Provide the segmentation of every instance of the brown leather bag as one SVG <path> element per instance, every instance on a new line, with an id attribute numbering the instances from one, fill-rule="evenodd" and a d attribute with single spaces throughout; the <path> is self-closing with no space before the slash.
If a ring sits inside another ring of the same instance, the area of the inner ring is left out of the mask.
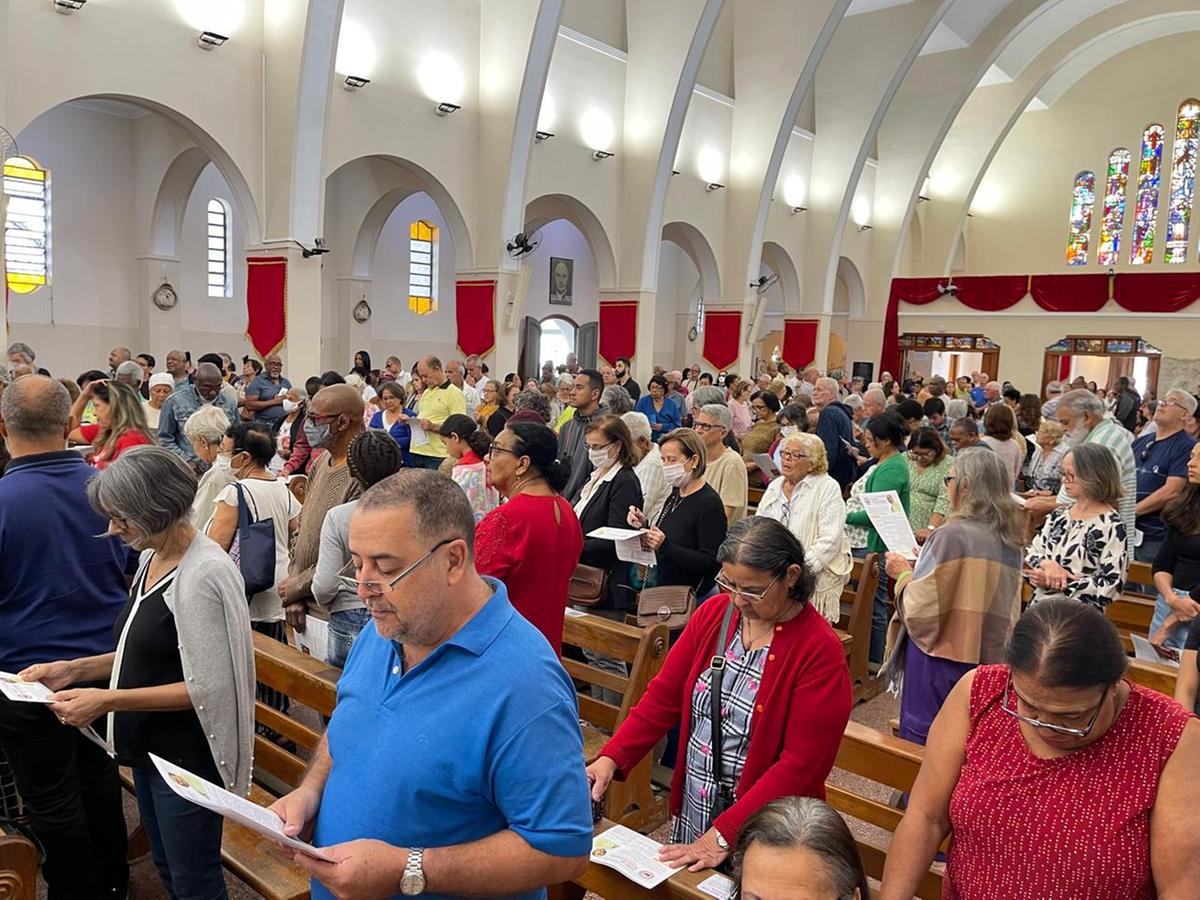
<path id="1" fill-rule="evenodd" d="M 608 571 L 601 568 L 580 564 L 576 567 L 569 580 L 568 595 L 569 602 L 576 605 L 588 607 L 598 606 L 605 601 L 607 594 Z"/>
<path id="2" fill-rule="evenodd" d="M 659 624 L 665 624 L 671 629 L 684 627 L 695 608 L 695 591 L 688 585 L 671 585 L 645 588 L 639 593 L 637 611 L 637 625 L 644 626 Z"/>

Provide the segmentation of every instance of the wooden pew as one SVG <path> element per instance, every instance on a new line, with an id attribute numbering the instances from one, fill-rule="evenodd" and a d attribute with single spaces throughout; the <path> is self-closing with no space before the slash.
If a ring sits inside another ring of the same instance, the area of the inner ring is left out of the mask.
<path id="1" fill-rule="evenodd" d="M 644 694 L 650 681 L 661 669 L 668 650 L 669 630 L 664 624 L 638 627 L 569 609 L 565 615 L 563 643 L 619 659 L 626 664 L 627 676 L 599 669 L 587 663 L 568 658 L 562 658 L 563 667 L 577 684 L 585 762 L 592 762 L 604 744 Z M 628 775 L 624 782 L 613 782 L 605 798 L 604 816 L 637 831 L 650 831 L 667 820 L 666 799 L 656 799 L 651 784 L 652 754 L 648 754 Z M 592 685 L 621 695 L 619 705 L 592 697 Z"/>
<path id="2" fill-rule="evenodd" d="M 4 900 L 35 900 L 37 893 L 38 855 L 34 844 L 23 836 L 0 829 L 0 897 Z"/>
<path id="3" fill-rule="evenodd" d="M 843 613 L 839 628 L 850 635 L 849 662 L 855 702 L 863 702 L 879 694 L 885 686 L 879 679 L 872 677 L 868 670 L 873 602 L 878 583 L 877 554 L 872 553 L 861 559 L 855 557 L 850 579 L 843 591 L 842 600 Z"/>
<path id="4" fill-rule="evenodd" d="M 1126 674 L 1130 681 L 1173 698 L 1175 694 L 1176 681 L 1179 670 L 1178 668 L 1161 664 L 1136 660 L 1131 660 Z"/>

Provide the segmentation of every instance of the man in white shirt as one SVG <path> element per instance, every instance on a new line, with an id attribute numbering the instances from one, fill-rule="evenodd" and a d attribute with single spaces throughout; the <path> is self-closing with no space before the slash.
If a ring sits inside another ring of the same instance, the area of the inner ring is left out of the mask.
<path id="1" fill-rule="evenodd" d="M 467 374 L 465 381 L 469 385 L 474 388 L 479 392 L 482 388 L 482 382 L 486 380 L 484 371 L 483 362 L 479 355 L 473 354 L 466 358 L 465 363 Z"/>
<path id="2" fill-rule="evenodd" d="M 412 377 L 410 372 L 404 369 L 398 356 L 389 356 L 386 361 L 385 366 L 385 370 L 392 375 L 393 381 L 406 389 L 411 382 Z"/>
<path id="3" fill-rule="evenodd" d="M 466 371 L 463 363 L 453 359 L 447 362 L 445 372 L 450 381 L 462 391 L 468 414 L 473 414 L 478 405 L 478 391 L 466 381 Z"/>
<path id="4" fill-rule="evenodd" d="M 648 521 L 655 523 L 670 492 L 670 488 L 665 479 L 658 445 L 652 442 L 649 421 L 645 414 L 633 410 L 620 416 L 629 429 L 635 445 L 642 457 L 634 470 L 641 486 L 643 495 L 643 511 Z"/>

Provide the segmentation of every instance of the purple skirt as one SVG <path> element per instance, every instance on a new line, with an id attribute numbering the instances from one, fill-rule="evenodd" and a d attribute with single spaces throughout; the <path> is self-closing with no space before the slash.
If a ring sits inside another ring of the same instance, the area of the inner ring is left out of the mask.
<path id="1" fill-rule="evenodd" d="M 899 737 L 924 746 L 931 725 L 947 696 L 962 676 L 976 667 L 974 664 L 961 663 L 926 655 L 909 636 L 905 641 L 904 673 L 900 702 Z"/>

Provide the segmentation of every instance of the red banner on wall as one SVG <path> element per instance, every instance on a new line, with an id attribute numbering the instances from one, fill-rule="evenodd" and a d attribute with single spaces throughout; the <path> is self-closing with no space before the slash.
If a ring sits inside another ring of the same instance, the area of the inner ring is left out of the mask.
<path id="1" fill-rule="evenodd" d="M 495 349 L 495 302 L 496 282 L 493 278 L 485 280 L 461 281 L 456 282 L 456 304 L 457 344 L 465 355 L 484 355 Z"/>
<path id="2" fill-rule="evenodd" d="M 704 336 L 702 357 L 719 371 L 725 371 L 737 363 L 739 357 L 742 310 L 730 311 L 706 311 L 704 318 Z"/>
<path id="3" fill-rule="evenodd" d="M 784 319 L 781 357 L 793 370 L 800 371 L 812 364 L 816 357 L 819 321 L 814 319 Z"/>
<path id="4" fill-rule="evenodd" d="M 246 298 L 248 318 L 245 335 L 261 359 L 281 350 L 286 338 L 287 280 L 287 257 L 247 257 L 247 285 Z"/>
<path id="5" fill-rule="evenodd" d="M 616 358 L 625 357 L 633 360 L 636 349 L 638 302 L 634 300 L 602 300 L 599 304 L 598 327 L 598 354 L 610 365 L 615 365 Z"/>

